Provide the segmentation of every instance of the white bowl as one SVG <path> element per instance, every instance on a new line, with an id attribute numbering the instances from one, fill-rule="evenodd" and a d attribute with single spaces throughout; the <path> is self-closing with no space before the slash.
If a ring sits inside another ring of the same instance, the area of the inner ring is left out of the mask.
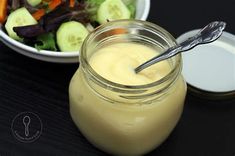
<path id="1" fill-rule="evenodd" d="M 74 63 L 80 61 L 78 60 L 79 52 L 55 52 L 47 50 L 42 50 L 38 51 L 38 50 L 32 47 L 28 46 L 9 37 L 2 29 L 2 27 L 4 26 L 0 25 L 0 40 L 6 45 L 12 49 L 19 53 L 35 59 L 36 59 L 49 62 L 64 63 Z M 136 15 L 135 19 L 144 20 L 146 20 L 148 16 L 150 8 L 150 0 L 137 0 L 136 5 Z"/>

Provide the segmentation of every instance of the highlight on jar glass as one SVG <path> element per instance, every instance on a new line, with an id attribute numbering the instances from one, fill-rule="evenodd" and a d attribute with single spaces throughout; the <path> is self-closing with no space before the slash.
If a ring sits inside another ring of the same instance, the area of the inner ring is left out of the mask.
<path id="1" fill-rule="evenodd" d="M 89 34 L 82 45 L 80 59 L 80 66 L 71 80 L 69 88 L 70 112 L 72 119 L 85 137 L 96 147 L 110 154 L 117 155 L 140 155 L 145 154 L 153 150 L 157 147 L 167 138 L 174 128 L 179 120 L 183 110 L 184 103 L 186 92 L 186 84 L 181 74 L 182 65 L 181 58 L 181 54 L 147 68 L 136 74 L 134 69 L 141 64 L 151 58 L 163 52 L 170 47 L 176 44 L 175 39 L 164 29 L 154 24 L 148 22 L 136 20 L 119 20 L 121 21 L 109 22 L 101 26 Z"/>

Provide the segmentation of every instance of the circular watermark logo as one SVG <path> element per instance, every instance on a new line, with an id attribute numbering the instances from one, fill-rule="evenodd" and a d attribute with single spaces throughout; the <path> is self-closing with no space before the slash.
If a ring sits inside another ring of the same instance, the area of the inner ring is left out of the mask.
<path id="1" fill-rule="evenodd" d="M 12 122 L 11 127 L 12 132 L 14 137 L 18 140 L 25 143 L 30 143 L 38 139 L 40 136 L 42 132 L 42 122 L 38 115 L 32 112 L 22 112 L 15 116 Z"/>

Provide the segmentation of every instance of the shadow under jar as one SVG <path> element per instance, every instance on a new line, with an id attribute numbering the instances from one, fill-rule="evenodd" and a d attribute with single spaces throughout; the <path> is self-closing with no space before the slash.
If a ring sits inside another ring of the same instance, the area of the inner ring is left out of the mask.
<path id="1" fill-rule="evenodd" d="M 162 28 L 154 24 L 145 21 L 131 20 L 119 20 L 121 21 L 110 22 L 95 29 L 85 40 L 82 47 L 80 57 L 80 66 L 74 75 L 70 83 L 69 89 L 70 111 L 73 120 L 80 130 L 83 135 L 95 146 L 108 153 L 116 155 L 141 155 L 149 152 L 161 144 L 169 135 L 176 125 L 182 113 L 186 92 L 186 84 L 181 74 L 182 63 L 181 60 L 181 54 L 167 60 L 170 66 L 170 71 L 160 79 L 151 83 L 140 85 L 125 85 L 114 82 L 104 78 L 92 68 L 89 62 L 90 58 L 100 49 L 109 45 L 120 43 L 133 43 L 146 46 L 152 48 L 160 53 L 166 49 L 176 44 L 175 39 L 166 31 Z M 99 62 L 105 66 L 106 62 Z"/>

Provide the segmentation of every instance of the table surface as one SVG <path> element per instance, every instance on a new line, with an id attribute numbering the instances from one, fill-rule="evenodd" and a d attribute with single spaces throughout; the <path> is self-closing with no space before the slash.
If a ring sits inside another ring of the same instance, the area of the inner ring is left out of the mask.
<path id="1" fill-rule="evenodd" d="M 17 155 L 17 156 L 38 155 L 54 155 L 63 156 L 68 155 L 73 156 L 80 155 L 84 156 L 103 155 L 107 155 L 90 144 L 81 134 L 73 123 L 69 114 L 68 91 L 69 82 L 73 74 L 78 67 L 78 64 L 59 64 L 43 62 L 26 57 L 17 53 L 0 43 L 0 156 Z M 208 100 L 201 97 L 192 95 L 188 92 L 183 113 L 181 118 L 177 126 L 167 140 L 159 147 L 147 155 L 170 156 L 235 156 L 235 98 L 223 100 Z M 226 31 L 235 34 L 234 0 L 224 0 L 220 2 L 212 0 L 199 0 L 195 1 L 181 0 L 176 1 L 152 0 L 151 9 L 148 20 L 163 27 L 176 37 L 185 32 L 194 29 L 200 28 L 212 21 L 217 20 L 222 20 L 227 22 L 227 26 Z M 42 121 L 43 127 L 41 136 L 35 141 L 31 143 L 24 143 L 17 140 L 13 135 L 10 127 L 15 116 L 22 112 L 32 112 L 38 115 Z"/>

